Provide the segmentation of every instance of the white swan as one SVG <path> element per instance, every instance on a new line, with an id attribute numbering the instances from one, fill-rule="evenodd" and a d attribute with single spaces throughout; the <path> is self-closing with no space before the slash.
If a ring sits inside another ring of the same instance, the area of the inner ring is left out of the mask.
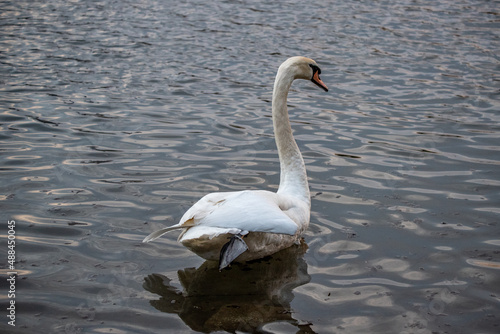
<path id="1" fill-rule="evenodd" d="M 174 229 L 183 229 L 178 240 L 186 247 L 198 255 L 209 260 L 219 260 L 219 270 L 223 269 L 234 260 L 247 261 L 268 256 L 297 242 L 309 225 L 310 213 L 310 196 L 304 160 L 293 137 L 287 109 L 287 96 L 292 82 L 296 79 L 310 80 L 328 92 L 327 86 L 319 78 L 321 71 L 316 63 L 311 59 L 303 57 L 292 57 L 283 62 L 278 70 L 274 85 L 272 101 L 272 114 L 274 130 L 281 168 L 280 183 L 277 193 L 261 190 L 249 190 L 237 192 L 219 192 L 206 195 L 196 203 L 183 215 L 178 224 L 153 232 L 142 241 L 149 242 Z"/>

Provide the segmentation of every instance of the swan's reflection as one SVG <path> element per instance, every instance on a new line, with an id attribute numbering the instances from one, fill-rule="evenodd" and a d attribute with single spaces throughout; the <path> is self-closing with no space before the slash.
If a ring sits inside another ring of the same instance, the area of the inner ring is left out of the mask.
<path id="1" fill-rule="evenodd" d="M 176 313 L 193 331 L 208 332 L 223 330 L 230 332 L 240 331 L 251 332 L 258 330 L 263 325 L 277 321 L 285 321 L 298 327 L 300 333 L 313 333 L 308 324 L 302 324 L 293 318 L 290 304 L 293 299 L 293 289 L 310 281 L 310 277 L 307 273 L 307 266 L 302 257 L 308 247 L 303 241 L 302 243 L 279 252 L 270 257 L 257 261 L 241 264 L 236 263 L 229 269 L 219 272 L 217 262 L 207 261 L 198 268 L 188 268 L 178 271 L 179 279 L 184 289 L 183 293 L 170 284 L 170 278 L 160 274 L 151 274 L 145 278 L 144 288 L 153 293 L 160 295 L 160 299 L 150 301 L 151 305 L 163 312 Z"/>

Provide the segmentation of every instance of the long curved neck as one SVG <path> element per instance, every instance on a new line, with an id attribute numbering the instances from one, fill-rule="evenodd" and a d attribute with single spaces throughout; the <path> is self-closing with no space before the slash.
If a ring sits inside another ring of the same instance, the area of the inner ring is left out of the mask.
<path id="1" fill-rule="evenodd" d="M 275 137 L 279 156 L 281 173 L 280 176 L 280 183 L 278 193 L 290 195 L 298 198 L 310 204 L 310 196 L 305 165 L 302 156 L 293 136 L 288 114 L 287 105 L 287 99 L 288 93 L 294 78 L 291 73 L 280 67 L 277 74 L 274 85 L 272 103 L 272 114 Z"/>

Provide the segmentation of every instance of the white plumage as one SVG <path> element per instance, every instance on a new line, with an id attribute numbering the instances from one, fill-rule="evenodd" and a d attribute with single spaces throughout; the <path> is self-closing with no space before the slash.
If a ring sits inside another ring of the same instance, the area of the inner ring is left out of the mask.
<path id="1" fill-rule="evenodd" d="M 304 161 L 292 134 L 286 103 L 288 92 L 294 79 L 306 79 L 312 81 L 326 91 L 329 90 L 319 77 L 320 69 L 313 60 L 303 57 L 291 57 L 279 67 L 273 90 L 272 110 L 274 131 L 281 166 L 280 185 L 277 193 L 261 190 L 248 190 L 237 192 L 219 192 L 206 195 L 197 202 L 183 215 L 178 224 L 154 232 L 145 238 L 143 242 L 150 242 L 175 229 L 184 229 L 178 239 L 182 244 L 203 258 L 211 260 L 220 260 L 220 269 L 226 266 L 233 260 L 246 261 L 270 255 L 295 243 L 308 226 L 310 213 L 310 198 Z"/>

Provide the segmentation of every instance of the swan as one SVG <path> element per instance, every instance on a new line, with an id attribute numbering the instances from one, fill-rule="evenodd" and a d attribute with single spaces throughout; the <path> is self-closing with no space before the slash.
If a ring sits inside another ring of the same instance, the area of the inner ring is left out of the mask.
<path id="1" fill-rule="evenodd" d="M 314 60 L 304 57 L 291 57 L 280 65 L 275 79 L 272 98 L 272 120 L 280 164 L 280 184 L 276 193 L 263 190 L 248 190 L 233 192 L 216 192 L 205 195 L 189 209 L 185 213 L 177 224 L 156 231 L 147 236 L 142 242 L 148 243 L 173 230 L 182 229 L 178 241 L 194 253 L 208 260 L 219 260 L 219 271 L 229 266 L 232 261 L 244 262 L 268 256 L 299 242 L 302 233 L 308 228 L 310 216 L 310 196 L 304 160 L 294 139 L 288 115 L 287 98 L 292 82 L 296 79 L 310 80 L 327 92 L 328 88 L 320 78 L 321 70 Z"/>

